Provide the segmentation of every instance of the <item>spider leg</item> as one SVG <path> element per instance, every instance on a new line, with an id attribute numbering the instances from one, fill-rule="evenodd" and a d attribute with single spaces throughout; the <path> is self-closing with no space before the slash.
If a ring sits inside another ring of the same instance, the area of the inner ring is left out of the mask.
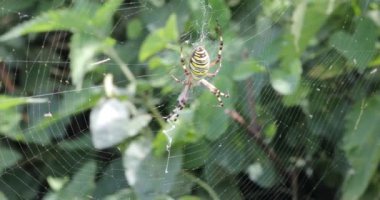
<path id="1" fill-rule="evenodd" d="M 219 72 L 221 68 L 221 63 L 222 53 L 224 42 L 223 44 L 223 39 L 220 28 L 219 24 L 217 24 L 216 31 L 218 33 L 219 37 L 219 48 L 216 60 L 211 62 L 210 65 L 210 67 L 212 67 L 219 63 L 219 65 L 215 72 L 213 73 L 208 73 L 207 77 L 215 77 Z"/>
<path id="2" fill-rule="evenodd" d="M 182 67 L 184 71 L 184 73 L 186 76 L 190 75 L 189 71 L 187 70 L 185 61 L 183 53 L 183 49 L 181 45 L 180 52 L 180 59 Z"/>
<path id="3" fill-rule="evenodd" d="M 167 122 L 174 122 L 178 119 L 179 115 L 179 112 L 184 108 L 186 104 L 188 99 L 188 95 L 191 85 L 188 81 L 187 83 L 184 83 L 185 85 L 184 89 L 182 91 L 177 100 L 178 103 L 174 110 L 168 115 L 170 116 L 165 117 Z"/>
<path id="4" fill-rule="evenodd" d="M 171 77 L 178 83 L 185 84 L 185 80 L 179 80 L 178 78 L 171 74 Z"/>
<path id="5" fill-rule="evenodd" d="M 222 92 L 217 88 L 206 80 L 205 79 L 201 79 L 203 80 L 200 80 L 200 83 L 208 89 L 209 89 L 211 93 L 213 93 L 216 97 L 218 101 L 220 107 L 223 107 L 224 106 L 223 102 L 221 98 L 222 97 L 228 98 L 229 96 L 230 95 Z"/>

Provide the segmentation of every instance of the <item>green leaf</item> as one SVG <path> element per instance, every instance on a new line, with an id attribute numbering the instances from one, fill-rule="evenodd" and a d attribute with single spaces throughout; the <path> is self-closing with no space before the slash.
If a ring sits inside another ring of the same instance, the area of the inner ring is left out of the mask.
<path id="1" fill-rule="evenodd" d="M 302 64 L 300 60 L 296 58 L 292 60 L 282 61 L 280 67 L 275 69 L 271 72 L 271 83 L 274 89 L 281 94 L 286 95 L 292 94 L 296 91 L 300 81 L 301 77 L 302 70 L 301 65 Z"/>
<path id="2" fill-rule="evenodd" d="M 240 63 L 238 67 L 236 67 L 236 68 L 233 75 L 233 79 L 239 81 L 245 80 L 246 79 L 250 77 L 254 74 L 256 73 L 260 73 L 265 72 L 266 68 L 261 64 L 255 60 L 251 59 L 252 60 L 246 60 Z"/>
<path id="3" fill-rule="evenodd" d="M 121 142 L 130 137 L 134 136 L 151 121 L 151 116 L 147 114 L 141 114 L 133 116 L 133 118 L 130 118 L 131 115 L 130 104 L 129 102 L 123 102 L 116 99 L 109 99 L 102 102 L 92 110 L 90 117 L 90 128 L 92 136 L 92 140 L 95 148 L 100 149 L 108 148 L 113 146 Z"/>
<path id="4" fill-rule="evenodd" d="M 46 180 L 50 187 L 54 191 L 58 191 L 62 189 L 69 180 L 70 179 L 66 176 L 61 178 L 62 177 L 56 177 L 48 176 Z"/>
<path id="5" fill-rule="evenodd" d="M 292 106 L 301 105 L 299 106 L 307 107 L 308 102 L 307 98 L 310 91 L 310 89 L 306 82 L 304 84 L 300 84 L 299 86 L 294 93 L 291 94 L 283 97 L 283 101 L 284 105 L 288 106 Z"/>
<path id="6" fill-rule="evenodd" d="M 67 200 L 74 199 L 86 199 L 91 194 L 95 187 L 95 183 L 94 182 L 95 178 L 96 166 L 95 162 L 91 161 L 86 163 L 85 163 L 74 176 L 72 180 L 61 190 L 57 193 L 54 194 L 50 199 L 64 200 L 67 199 Z"/>
<path id="7" fill-rule="evenodd" d="M 340 31 L 333 34 L 330 40 L 330 45 L 338 50 L 342 55 L 346 57 L 350 64 L 357 68 L 361 73 L 369 66 L 367 66 L 370 61 L 375 54 L 375 44 L 377 36 L 377 29 L 374 23 L 369 19 L 361 17 L 355 20 L 356 27 L 355 32 L 351 35 L 345 32 Z"/>
<path id="8" fill-rule="evenodd" d="M 293 14 L 292 20 L 291 31 L 294 37 L 294 43 L 298 53 L 303 53 L 306 48 L 325 21 L 327 17 L 327 6 L 330 4 L 325 0 L 321 0 L 319 1 L 315 1 L 311 2 L 307 1 L 302 1 L 297 5 Z"/>
<path id="9" fill-rule="evenodd" d="M 128 199 L 129 200 L 136 199 L 136 197 L 132 190 L 130 189 L 125 189 L 121 190 L 113 194 L 111 194 L 105 197 L 104 199 L 107 200 L 124 200 Z"/>
<path id="10" fill-rule="evenodd" d="M 138 19 L 132 19 L 129 23 L 128 21 L 127 30 L 127 34 L 128 38 L 132 39 L 136 39 L 137 38 L 141 35 L 143 28 L 142 22 Z"/>
<path id="11" fill-rule="evenodd" d="M 29 127 L 34 127 L 25 130 L 19 134 L 24 134 L 24 140 L 30 142 L 41 144 L 49 144 L 52 138 L 59 138 L 63 137 L 68 133 L 61 127 L 64 125 L 70 123 L 70 116 L 84 111 L 94 106 L 100 97 L 100 91 L 91 89 L 92 90 L 82 90 L 78 96 L 79 92 L 72 92 L 64 93 L 62 97 L 54 95 L 50 100 L 53 102 L 50 107 L 47 105 L 43 107 L 39 106 L 29 105 L 28 110 L 37 112 L 41 114 L 37 115 L 33 112 L 27 112 L 30 117 Z"/>
<path id="12" fill-rule="evenodd" d="M 14 97 L 2 95 L 0 95 L 0 110 L 3 110 L 18 106 L 19 105 L 21 105 L 31 103 L 47 103 L 48 101 L 47 99 L 37 98 L 19 97 Z"/>
<path id="13" fill-rule="evenodd" d="M 22 117 L 20 113 L 15 109 L 10 109 L 8 110 L 0 111 L 0 134 L 16 141 L 22 141 L 26 138 L 24 138 L 24 134 L 21 132 L 20 123 Z"/>
<path id="14" fill-rule="evenodd" d="M 177 19 L 175 14 L 171 14 L 169 18 L 165 26 L 165 27 L 156 30 L 148 35 L 141 46 L 140 52 L 139 55 L 139 59 L 140 61 L 144 61 L 153 55 L 165 49 L 170 42 L 177 42 L 179 36 L 178 35 Z"/>
<path id="15" fill-rule="evenodd" d="M 161 157 L 153 155 L 151 152 L 151 142 L 146 138 L 141 137 L 129 145 L 125 151 L 123 157 L 123 161 L 125 170 L 125 174 L 129 184 L 133 187 L 138 199 L 151 199 L 153 193 L 155 197 L 161 194 L 167 194 L 176 183 L 175 182 L 176 177 L 181 169 L 182 158 L 183 156 L 180 150 L 173 148 L 171 150 L 171 156 L 168 164 L 167 173 L 165 173 L 165 169 L 167 161 L 167 157 L 165 156 Z"/>
<path id="16" fill-rule="evenodd" d="M 270 72 L 271 78 L 270 80 L 273 88 L 278 92 L 283 95 L 287 95 L 291 94 L 296 91 L 298 86 L 301 79 L 302 68 L 302 64 L 294 44 L 294 37 L 289 34 L 285 34 L 283 37 L 284 42 L 282 43 L 280 55 L 281 59 L 279 67 L 275 68 Z"/>
<path id="17" fill-rule="evenodd" d="M 245 171 L 250 164 L 254 162 L 256 156 L 258 156 L 261 151 L 259 149 L 252 141 L 249 137 L 246 132 L 242 131 L 243 132 L 228 132 L 225 134 L 230 134 L 224 137 L 220 137 L 218 140 L 214 141 L 210 148 L 213 149 L 209 154 L 209 158 L 214 162 L 206 162 L 206 169 L 210 165 L 214 164 L 218 164 L 218 166 L 222 167 L 230 174 L 236 174 L 240 172 Z M 224 142 L 227 136 L 230 142 Z M 242 152 L 246 152 L 243 155 Z"/>
<path id="18" fill-rule="evenodd" d="M 22 155 L 16 151 L 11 149 L 0 146 L 0 174 L 2 174 L 3 170 L 14 165 L 15 164 L 22 158 Z"/>
<path id="19" fill-rule="evenodd" d="M 70 10 L 64 9 L 62 10 L 57 10 L 49 11 L 26 22 L 15 27 L 6 33 L 0 36 L 0 41 L 5 41 L 11 39 L 16 38 L 29 33 L 37 33 L 42 32 L 62 30 L 69 31 L 75 31 L 82 30 L 87 26 L 87 22 L 84 20 L 89 18 L 89 17 L 82 15 L 89 12 L 74 12 Z"/>
<path id="20" fill-rule="evenodd" d="M 103 39 L 97 38 L 85 33 L 81 34 L 78 33 L 73 35 L 71 39 L 70 46 L 71 52 L 70 50 L 71 70 L 71 75 L 73 83 L 75 84 L 77 89 L 80 89 L 82 86 L 83 80 L 86 73 L 94 69 L 97 65 L 93 65 L 95 56 L 101 52 L 103 52 L 110 48 L 115 44 L 115 40 L 111 38 L 107 38 Z"/>
<path id="21" fill-rule="evenodd" d="M 269 188 L 275 186 L 275 185 L 280 183 L 280 178 L 277 173 L 275 168 L 271 162 L 266 157 L 265 159 L 259 160 L 256 162 L 252 164 L 247 168 L 247 172 L 249 176 L 250 179 L 260 186 L 265 188 Z"/>
<path id="22" fill-rule="evenodd" d="M 226 2 L 227 1 L 221 0 L 208 0 L 209 4 L 210 5 L 205 6 L 207 7 L 202 9 L 208 9 L 208 7 L 207 6 L 209 6 L 213 9 L 211 10 L 216 10 L 219 12 L 211 12 L 211 19 L 216 19 L 208 24 L 210 25 L 209 28 L 212 29 L 215 27 L 216 20 L 218 20 L 221 25 L 229 24 L 228 23 L 231 17 L 231 11 Z M 200 17 L 205 17 L 201 15 L 200 15 Z M 205 19 L 200 19 L 203 20 Z"/>
<path id="23" fill-rule="evenodd" d="M 375 96 L 357 103 L 347 117 L 346 128 L 347 132 L 344 138 L 343 147 L 347 155 L 347 157 L 352 167 L 348 172 L 342 188 L 342 199 L 355 200 L 362 196 L 375 172 L 380 163 L 380 111 L 380 95 Z"/>
<path id="24" fill-rule="evenodd" d="M 218 103 L 216 97 L 210 91 L 210 90 L 202 86 L 201 87 L 202 95 L 198 99 L 200 105 L 196 108 L 194 120 L 193 120 L 196 125 L 197 134 L 201 135 L 205 135 L 206 138 L 210 140 L 216 140 L 225 132 L 228 127 L 228 123 L 230 118 L 225 114 L 223 108 L 218 107 Z M 231 80 L 223 76 L 219 76 L 215 78 L 217 80 L 211 83 L 225 93 L 230 93 L 230 91 L 233 91 L 233 85 Z M 231 98 L 224 98 L 222 97 L 225 107 L 229 107 L 234 99 L 232 94 L 230 94 Z"/>
<path id="25" fill-rule="evenodd" d="M 126 195 L 123 189 L 128 187 L 128 185 L 124 175 L 124 172 L 122 163 L 122 159 L 116 159 L 112 161 L 111 161 L 107 167 L 102 173 L 101 175 L 102 175 L 97 181 L 95 190 L 93 195 L 93 199 L 104 199 L 105 197 L 110 198 L 112 198 L 109 195 L 120 192 L 120 194 Z M 115 198 L 119 195 L 116 195 Z M 130 194 L 134 194 L 132 193 L 130 192 Z"/>
<path id="26" fill-rule="evenodd" d="M 0 199 L 3 200 L 8 200 L 8 199 L 4 194 L 4 193 L 0 191 Z"/>
<path id="27" fill-rule="evenodd" d="M 18 167 L 12 168 L 5 173 L 0 177 L 0 186 L 1 190 L 7 198 L 12 200 L 15 199 L 35 199 L 37 198 L 39 187 L 42 185 L 39 181 L 40 177 L 37 175 L 29 172 L 25 169 L 20 166 Z"/>
<path id="28" fill-rule="evenodd" d="M 120 6 L 122 4 L 123 0 L 113 0 L 111 1 L 105 1 L 105 3 L 97 10 L 93 19 L 94 27 L 97 27 L 103 34 L 101 35 L 105 36 L 109 34 L 112 30 L 113 25 L 112 21 L 114 14 Z"/>
<path id="29" fill-rule="evenodd" d="M 74 151 L 79 150 L 92 149 L 91 135 L 88 133 L 86 133 L 82 135 L 73 139 L 71 139 L 63 140 L 62 142 L 58 143 L 58 147 L 66 151 Z"/>

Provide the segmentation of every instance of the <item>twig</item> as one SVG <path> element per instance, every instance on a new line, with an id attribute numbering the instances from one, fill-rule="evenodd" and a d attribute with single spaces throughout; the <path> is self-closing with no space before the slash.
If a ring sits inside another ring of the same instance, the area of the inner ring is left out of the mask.
<path id="1" fill-rule="evenodd" d="M 291 176 L 292 180 L 291 179 L 292 195 L 292 200 L 298 200 L 298 181 L 297 176 L 298 178 L 298 172 L 296 170 L 292 170 Z"/>
<path id="2" fill-rule="evenodd" d="M 151 104 L 147 97 L 146 96 L 142 97 L 144 98 L 144 102 L 145 104 L 152 113 L 153 117 L 156 118 L 161 127 L 164 128 L 166 126 L 166 122 L 164 121 L 162 116 L 155 106 Z"/>
<path id="3" fill-rule="evenodd" d="M 254 129 L 255 134 L 261 134 L 260 132 L 261 128 L 257 123 L 257 118 L 255 106 L 256 105 L 255 100 L 254 93 L 253 95 L 253 90 L 247 90 L 247 94 L 248 104 L 249 109 L 248 109 L 251 119 L 251 121 L 249 125 L 248 125 L 253 131 Z M 253 82 L 252 77 L 248 79 L 246 83 L 247 84 L 247 88 L 253 88 Z"/>
<path id="4" fill-rule="evenodd" d="M 105 52 L 105 53 L 113 59 L 119 66 L 122 71 L 126 77 L 127 78 L 128 78 L 130 82 L 134 83 L 136 80 L 136 79 L 133 74 L 128 67 L 126 63 L 121 59 L 116 51 L 112 48 Z"/>
<path id="5" fill-rule="evenodd" d="M 199 178 L 193 175 L 192 174 L 185 171 L 182 171 L 183 175 L 192 181 L 193 182 L 197 184 L 205 190 L 207 191 L 210 196 L 213 200 L 219 200 L 219 198 L 215 191 L 205 182 L 203 181 Z"/>
<path id="6" fill-rule="evenodd" d="M 237 112 L 234 110 L 227 110 L 226 108 L 225 113 L 227 114 L 236 122 L 247 129 L 248 133 L 253 137 L 256 143 L 263 151 L 274 164 L 274 166 L 276 170 L 281 176 L 289 178 L 291 181 L 292 192 L 292 196 L 293 200 L 297 200 L 298 198 L 298 189 L 297 178 L 297 174 L 292 172 L 290 174 L 283 165 L 281 161 L 278 157 L 274 150 L 265 143 L 263 137 L 259 134 L 257 133 L 255 129 L 246 124 L 246 122 L 242 116 Z"/>
<path id="7" fill-rule="evenodd" d="M 2 61 L 0 64 L 0 79 L 3 83 L 5 87 L 5 89 L 11 93 L 13 93 L 15 91 L 15 87 L 10 77 L 9 78 L 9 73 L 4 63 Z"/>

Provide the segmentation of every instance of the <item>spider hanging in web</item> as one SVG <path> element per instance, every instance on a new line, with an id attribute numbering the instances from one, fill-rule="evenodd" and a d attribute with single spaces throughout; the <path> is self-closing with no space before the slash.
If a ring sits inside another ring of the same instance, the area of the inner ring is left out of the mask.
<path id="1" fill-rule="evenodd" d="M 181 81 L 172 75 L 172 76 L 175 81 L 184 85 L 184 87 L 178 98 L 178 104 L 172 112 L 166 118 L 167 122 L 172 122 L 177 120 L 179 116 L 179 112 L 184 108 L 186 104 L 188 99 L 189 91 L 193 86 L 201 85 L 205 87 L 212 93 L 216 96 L 218 102 L 220 107 L 223 107 L 223 103 L 221 97 L 229 98 L 229 94 L 223 93 L 216 87 L 204 78 L 210 77 L 211 78 L 216 76 L 219 72 L 221 68 L 221 62 L 223 46 L 223 39 L 220 28 L 218 23 L 216 30 L 219 36 L 219 48 L 216 60 L 211 62 L 209 55 L 207 51 L 203 45 L 199 45 L 193 50 L 188 64 L 187 65 L 183 53 L 181 46 L 180 60 L 185 76 L 185 80 Z M 214 73 L 209 73 L 209 69 L 219 63 L 218 67 Z"/>

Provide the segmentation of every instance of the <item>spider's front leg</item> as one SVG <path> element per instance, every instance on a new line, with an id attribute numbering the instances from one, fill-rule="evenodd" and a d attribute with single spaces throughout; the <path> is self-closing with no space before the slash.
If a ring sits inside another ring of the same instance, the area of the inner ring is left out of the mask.
<path id="1" fill-rule="evenodd" d="M 181 63 L 184 73 L 186 76 L 190 75 L 190 74 L 186 67 L 186 64 L 183 53 L 183 49 L 181 45 L 180 52 L 180 59 Z"/>
<path id="2" fill-rule="evenodd" d="M 200 80 L 200 83 L 208 89 L 209 89 L 211 93 L 213 93 L 216 97 L 218 101 L 220 107 L 223 107 L 224 106 L 223 102 L 221 98 L 222 97 L 228 98 L 229 96 L 230 95 L 222 92 L 217 88 L 206 80 L 205 79 L 201 79 L 203 80 Z"/>
<path id="3" fill-rule="evenodd" d="M 219 63 L 219 65 L 215 72 L 213 73 L 208 73 L 207 76 L 210 77 L 215 77 L 219 72 L 221 68 L 221 63 L 222 53 L 224 42 L 223 44 L 223 39 L 220 28 L 219 24 L 217 24 L 216 31 L 218 33 L 219 37 L 219 48 L 216 60 L 210 63 L 210 67 L 212 67 Z"/>

